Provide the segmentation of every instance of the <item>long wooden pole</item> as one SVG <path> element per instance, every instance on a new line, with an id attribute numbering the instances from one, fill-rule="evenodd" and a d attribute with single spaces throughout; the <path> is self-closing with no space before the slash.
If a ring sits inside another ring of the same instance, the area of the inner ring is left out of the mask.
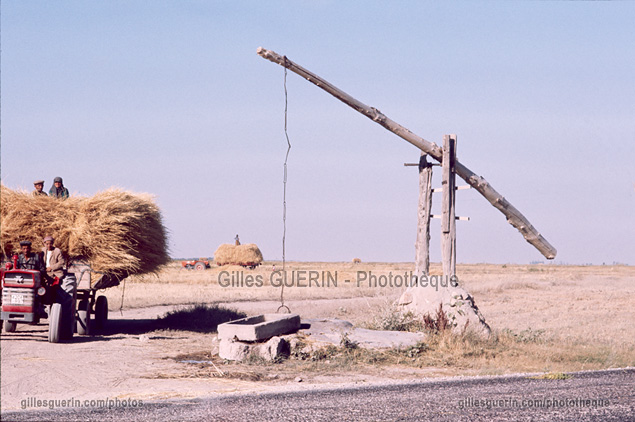
<path id="1" fill-rule="evenodd" d="M 442 162 L 442 148 L 435 144 L 426 140 L 390 119 L 378 110 L 359 101 L 318 76 L 296 64 L 287 58 L 269 50 L 259 47 L 256 53 L 266 59 L 283 66 L 306 79 L 385 128 L 428 154 L 436 160 Z M 497 209 L 506 216 L 508 222 L 520 232 L 526 240 L 536 248 L 548 259 L 555 258 L 557 251 L 531 224 L 520 212 L 500 194 L 482 177 L 477 175 L 457 160 L 455 164 L 455 170 L 457 174 L 480 193 Z"/>

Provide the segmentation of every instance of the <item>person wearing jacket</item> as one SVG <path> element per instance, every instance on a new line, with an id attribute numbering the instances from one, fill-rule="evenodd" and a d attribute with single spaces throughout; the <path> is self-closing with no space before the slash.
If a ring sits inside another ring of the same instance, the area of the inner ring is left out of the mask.
<path id="1" fill-rule="evenodd" d="M 33 196 L 47 196 L 46 192 L 43 191 L 44 184 L 44 180 L 38 180 L 34 182 L 34 189 L 35 189 L 32 193 Z"/>
<path id="2" fill-rule="evenodd" d="M 57 290 L 57 300 L 62 306 L 66 322 L 70 328 L 66 331 L 64 337 L 68 338 L 72 336 L 72 330 L 75 325 L 75 315 L 77 292 L 77 282 L 74 274 L 66 271 L 67 263 L 65 258 L 61 250 L 54 246 L 54 238 L 50 236 L 43 237 L 44 247 L 42 251 L 46 275 L 52 279 L 56 277 L 59 279 L 61 288 Z"/>
<path id="3" fill-rule="evenodd" d="M 61 250 L 54 246 L 54 238 L 51 236 L 47 236 L 43 238 L 44 246 L 42 253 L 47 275 L 51 278 L 57 277 L 61 280 L 65 274 L 64 269 L 66 265 L 66 262 Z"/>
<path id="4" fill-rule="evenodd" d="M 53 185 L 49 191 L 49 196 L 61 199 L 65 199 L 69 197 L 69 192 L 67 188 L 63 184 L 63 179 L 60 177 L 55 177 Z"/>

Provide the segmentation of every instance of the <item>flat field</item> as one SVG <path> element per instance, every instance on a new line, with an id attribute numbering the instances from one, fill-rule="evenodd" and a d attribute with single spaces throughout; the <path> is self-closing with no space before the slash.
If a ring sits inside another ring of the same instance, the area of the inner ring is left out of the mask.
<path id="1" fill-rule="evenodd" d="M 635 268 L 627 266 L 590 266 L 459 264 L 457 270 L 460 285 L 473 295 L 477 305 L 493 330 L 531 331 L 543 332 L 545 337 L 609 344 L 614 346 L 635 345 L 635 295 Z M 287 262 L 285 268 L 287 276 L 284 292 L 285 303 L 296 305 L 291 310 L 305 318 L 328 317 L 345 319 L 359 326 L 367 325 L 398 298 L 405 289 L 397 277 L 415 270 L 412 263 Z M 184 270 L 175 262 L 156 275 L 129 278 L 124 285 L 104 291 L 112 309 L 119 309 L 123 301 L 123 309 L 155 306 L 200 303 L 231 303 L 235 308 L 248 312 L 275 312 L 280 304 L 282 277 L 273 271 L 282 269 L 281 262 L 266 262 L 254 271 L 236 266 L 214 267 L 205 271 Z M 441 274 L 440 264 L 432 264 L 430 275 Z M 392 273 L 393 285 L 382 283 Z M 254 283 L 250 286 L 246 285 L 250 276 Z M 317 281 L 309 282 L 309 277 L 317 277 Z M 263 286 L 256 286 L 259 277 Z"/>
<path id="2" fill-rule="evenodd" d="M 270 363 L 254 360 L 242 363 L 225 362 L 216 355 L 218 342 L 214 331 L 188 328 L 188 305 L 215 305 L 251 315 L 278 311 L 281 295 L 280 262 L 267 262 L 252 271 L 239 267 L 215 267 L 204 271 L 184 270 L 175 262 L 156 275 L 130 278 L 124 284 L 101 292 L 109 298 L 110 318 L 108 329 L 64 344 L 48 344 L 46 322 L 37 326 L 19 325 L 17 333 L 2 334 L 2 409 L 18 409 L 35 390 L 42 399 L 65 398 L 133 398 L 147 400 L 198 397 L 235 392 L 322 388 L 326 386 L 405 381 L 433 377 L 527 373 L 546 373 L 557 379 L 566 372 L 635 366 L 635 267 L 622 266 L 490 265 L 457 265 L 458 283 L 470 292 L 493 332 L 491 339 L 445 333 L 429 334 L 425 343 L 403 350 L 369 350 L 339 346 L 322 354 Z M 403 279 L 414 267 L 408 263 L 286 262 L 287 281 L 283 303 L 303 318 L 340 318 L 364 328 L 388 328 L 395 322 L 394 302 L 404 290 Z M 157 319 L 169 312 L 181 317 L 181 326 L 157 325 Z M 432 265 L 431 275 L 440 274 L 439 265 Z"/>

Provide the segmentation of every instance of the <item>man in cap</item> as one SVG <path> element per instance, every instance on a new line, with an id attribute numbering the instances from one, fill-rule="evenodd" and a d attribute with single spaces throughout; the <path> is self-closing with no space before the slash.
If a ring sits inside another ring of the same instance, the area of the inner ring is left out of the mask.
<path id="1" fill-rule="evenodd" d="M 42 271 L 46 270 L 42 259 L 40 255 L 31 251 L 31 241 L 21 241 L 20 246 L 21 252 L 18 257 L 17 268 L 20 269 L 25 269 Z"/>
<path id="2" fill-rule="evenodd" d="M 67 188 L 63 186 L 63 181 L 61 177 L 55 177 L 53 185 L 49 191 L 49 195 L 56 198 L 65 199 L 69 197 L 69 192 Z"/>
<path id="3" fill-rule="evenodd" d="M 40 254 L 38 253 L 32 252 L 31 247 L 32 243 L 29 241 L 21 241 L 20 244 L 21 253 L 19 254 L 17 264 L 17 269 L 35 270 L 40 271 L 41 274 L 44 274 L 45 268 L 44 263 Z M 38 314 L 41 316 L 46 316 L 46 313 L 44 309 L 44 305 L 38 301 Z"/>
<path id="4" fill-rule="evenodd" d="M 33 196 L 47 196 L 46 192 L 43 191 L 44 184 L 44 180 L 38 180 L 34 182 L 34 185 L 35 189 L 32 193 Z"/>

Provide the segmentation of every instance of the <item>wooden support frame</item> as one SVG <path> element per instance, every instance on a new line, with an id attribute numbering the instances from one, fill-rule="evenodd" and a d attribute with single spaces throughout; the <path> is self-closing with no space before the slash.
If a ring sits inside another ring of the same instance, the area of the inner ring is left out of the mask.
<path id="1" fill-rule="evenodd" d="M 427 155 L 423 151 L 420 156 L 419 169 L 419 197 L 418 208 L 417 233 L 415 247 L 415 273 L 417 277 L 424 275 L 429 275 L 429 270 L 430 260 L 429 256 L 430 234 L 430 223 L 432 204 L 432 164 L 427 161 Z"/>
<path id="2" fill-rule="evenodd" d="M 441 242 L 442 260 L 443 276 L 450 277 L 456 275 L 456 229 L 455 206 L 456 191 L 455 186 L 456 139 L 456 135 L 445 135 L 443 143 L 442 180 L 443 192 L 442 209 L 441 232 Z"/>
<path id="3" fill-rule="evenodd" d="M 256 53 L 264 58 L 288 69 L 304 78 L 395 134 L 428 154 L 437 161 L 442 162 L 442 148 L 435 144 L 426 140 L 390 119 L 378 110 L 359 101 L 315 74 L 303 68 L 290 60 L 286 56 L 282 56 L 272 51 L 259 47 Z M 456 173 L 483 196 L 506 217 L 508 222 L 519 231 L 526 240 L 548 259 L 554 259 L 557 251 L 533 226 L 522 213 L 518 210 L 489 184 L 484 178 L 476 174 L 457 160 L 454 165 Z"/>

